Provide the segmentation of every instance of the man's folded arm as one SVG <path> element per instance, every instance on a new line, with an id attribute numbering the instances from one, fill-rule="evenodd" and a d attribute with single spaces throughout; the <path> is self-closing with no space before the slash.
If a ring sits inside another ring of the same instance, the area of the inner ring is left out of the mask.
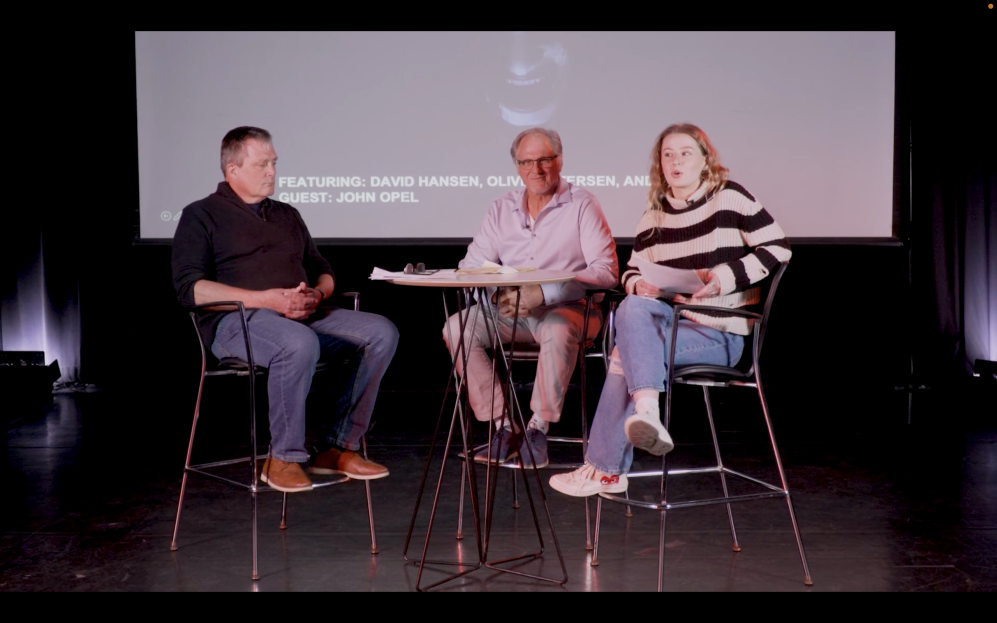
<path id="1" fill-rule="evenodd" d="M 271 308 L 268 299 L 272 291 L 254 291 L 236 287 L 205 279 L 200 279 L 194 283 L 193 291 L 194 297 L 194 304 L 201 305 L 221 301 L 241 301 L 248 308 Z"/>

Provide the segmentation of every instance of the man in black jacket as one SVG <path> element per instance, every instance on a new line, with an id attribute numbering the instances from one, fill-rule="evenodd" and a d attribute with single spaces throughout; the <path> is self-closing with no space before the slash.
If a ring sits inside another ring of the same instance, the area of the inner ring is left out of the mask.
<path id="1" fill-rule="evenodd" d="M 221 148 L 221 166 L 225 179 L 213 194 L 184 208 L 173 239 L 172 264 L 174 284 L 180 303 L 187 307 L 221 301 L 244 302 L 255 363 L 269 369 L 268 387 L 271 448 L 259 479 L 277 490 L 291 492 L 311 490 L 312 482 L 302 467 L 310 458 L 305 446 L 305 403 L 319 356 L 341 356 L 355 363 L 345 394 L 338 402 L 333 426 L 320 445 L 309 469 L 313 473 L 343 473 L 355 479 L 373 479 L 388 476 L 388 469 L 359 455 L 361 437 L 367 431 L 381 379 L 395 352 L 399 333 L 393 323 L 382 316 L 320 304 L 332 295 L 336 284 L 331 267 L 318 251 L 297 209 L 269 198 L 275 187 L 276 155 L 269 132 L 260 128 L 238 127 L 225 134 Z M 220 311 L 203 315 L 201 328 L 214 356 L 247 358 L 239 313 Z"/>

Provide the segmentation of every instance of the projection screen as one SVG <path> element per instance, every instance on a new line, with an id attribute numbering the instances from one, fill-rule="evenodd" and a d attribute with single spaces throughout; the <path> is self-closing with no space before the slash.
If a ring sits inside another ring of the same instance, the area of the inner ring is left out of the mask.
<path id="1" fill-rule="evenodd" d="M 140 205 L 138 234 L 142 240 L 170 240 L 183 207 L 213 192 L 221 178 L 219 146 L 226 131 L 245 124 L 270 130 L 278 157 L 276 198 L 299 208 L 314 238 L 325 241 L 468 239 L 476 232 L 491 200 L 522 185 L 508 152 L 513 138 L 528 126 L 557 129 L 564 143 L 562 175 L 599 198 L 615 236 L 630 237 L 646 203 L 651 146 L 657 134 L 672 122 L 692 122 L 707 131 L 732 176 L 764 204 L 790 237 L 863 238 L 892 237 L 895 38 L 891 32 L 135 32 Z"/>

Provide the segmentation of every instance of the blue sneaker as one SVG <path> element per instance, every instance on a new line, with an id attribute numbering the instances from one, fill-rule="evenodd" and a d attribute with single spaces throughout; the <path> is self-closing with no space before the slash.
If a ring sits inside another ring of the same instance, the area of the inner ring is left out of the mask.
<path id="1" fill-rule="evenodd" d="M 506 428 L 502 428 L 492 434 L 491 455 L 493 463 L 503 464 L 517 457 L 521 439 L 521 436 Z M 489 447 L 484 447 L 474 455 L 474 461 L 478 463 L 487 463 L 489 455 Z"/>
<path id="2" fill-rule="evenodd" d="M 545 467 L 549 464 L 548 449 L 548 444 L 546 436 L 543 432 L 535 428 L 528 428 L 524 442 L 520 445 L 519 456 L 521 464 L 523 468 L 534 468 L 534 462 L 537 469 Z M 525 447 L 526 440 L 529 442 L 530 448 Z M 530 455 L 530 449 L 532 450 L 532 461 Z"/>

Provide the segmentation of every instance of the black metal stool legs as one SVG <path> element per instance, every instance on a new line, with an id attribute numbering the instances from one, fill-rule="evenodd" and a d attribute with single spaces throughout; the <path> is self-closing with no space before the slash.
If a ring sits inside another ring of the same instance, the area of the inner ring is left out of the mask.
<path id="1" fill-rule="evenodd" d="M 372 554 L 378 554 L 379 552 L 376 542 L 372 501 L 371 495 L 370 480 L 364 482 L 365 486 L 369 523 L 371 538 L 371 550 Z M 366 438 L 365 436 L 361 438 L 362 450 L 364 459 L 368 459 L 367 450 Z"/>
<path id="2" fill-rule="evenodd" d="M 761 379 L 760 370 L 756 364 L 755 372 L 757 388 L 767 429 L 771 443 L 776 464 L 782 488 L 785 493 L 788 508 L 792 525 L 797 542 L 805 577 L 804 584 L 812 587 L 813 582 L 810 574 L 802 541 L 783 466 L 776 442 L 769 412 L 768 404 L 765 395 Z"/>
<path id="3" fill-rule="evenodd" d="M 720 451 L 711 405 L 708 386 L 703 385 L 703 390 L 709 424 L 713 442 L 724 498 L 730 497 Z M 726 503 L 726 509 L 732 542 L 732 547 L 734 552 L 741 552 L 738 542 L 730 503 Z"/>

